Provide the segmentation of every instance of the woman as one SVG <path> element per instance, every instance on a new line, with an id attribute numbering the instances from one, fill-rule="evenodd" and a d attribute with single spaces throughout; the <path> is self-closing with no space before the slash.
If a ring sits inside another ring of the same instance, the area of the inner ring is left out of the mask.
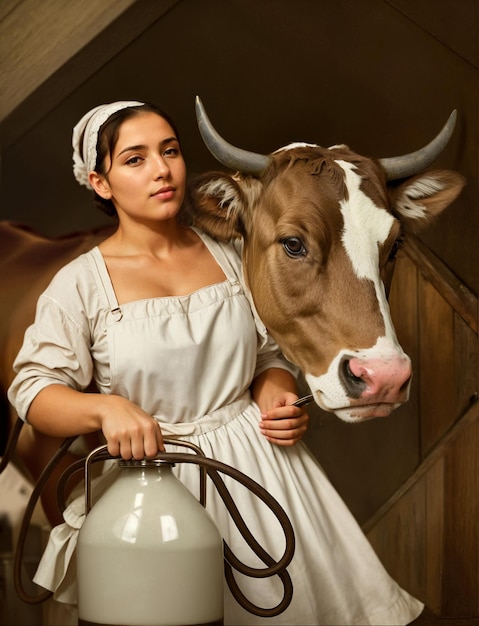
<path id="1" fill-rule="evenodd" d="M 119 102 L 94 108 L 81 119 L 73 133 L 75 177 L 92 189 L 105 210 L 118 216 L 118 228 L 108 239 L 61 270 L 39 300 L 35 322 L 26 332 L 24 344 L 15 363 L 17 374 L 8 395 L 20 415 L 36 429 L 54 438 L 102 432 L 111 455 L 139 459 L 163 450 L 163 436 L 179 436 L 200 446 L 206 455 L 237 468 L 259 482 L 284 506 L 295 528 L 297 547 L 290 569 L 295 591 L 291 606 L 275 620 L 275 624 L 407 624 L 419 614 L 423 606 L 398 587 L 386 574 L 359 528 L 301 441 L 309 420 L 304 410 L 291 405 L 297 398 L 293 368 L 284 359 L 250 306 L 242 278 L 240 255 L 234 246 L 222 244 L 185 224 L 181 217 L 187 178 L 175 124 L 158 108 L 137 102 Z M 76 598 L 74 581 L 68 568 L 82 518 L 81 506 L 74 501 L 64 516 L 70 522 L 54 528 L 35 581 L 55 591 L 57 599 L 74 604 Z M 239 489 L 233 496 L 247 513 L 246 520 L 256 538 L 272 555 L 281 556 L 278 533 L 265 513 Z M 248 550 L 240 543 L 218 497 L 208 493 L 208 508 L 225 538 L 242 560 L 249 562 Z M 278 580 L 247 580 L 241 583 L 249 599 L 262 606 L 274 606 L 282 596 Z M 267 621 L 243 610 L 225 590 L 225 624 L 261 624 Z M 196 493 L 198 485 L 189 468 L 178 467 L 179 478 Z M 84 393 L 93 377 L 99 393 Z"/>

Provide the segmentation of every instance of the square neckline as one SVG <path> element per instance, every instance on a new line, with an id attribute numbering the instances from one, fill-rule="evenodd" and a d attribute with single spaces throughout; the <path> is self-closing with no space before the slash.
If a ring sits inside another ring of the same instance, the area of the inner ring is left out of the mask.
<path id="1" fill-rule="evenodd" d="M 156 301 L 183 302 L 198 293 L 217 288 L 223 285 L 234 285 L 238 284 L 238 280 L 232 269 L 231 265 L 219 242 L 197 228 L 190 226 L 189 228 L 200 238 L 218 265 L 225 275 L 225 279 L 199 288 L 183 295 L 177 295 L 157 296 L 132 300 L 119 304 L 117 296 L 104 257 L 98 245 L 91 249 L 92 256 L 104 291 L 110 306 L 112 313 L 121 312 L 121 307 L 129 307 L 139 303 L 144 303 Z"/>

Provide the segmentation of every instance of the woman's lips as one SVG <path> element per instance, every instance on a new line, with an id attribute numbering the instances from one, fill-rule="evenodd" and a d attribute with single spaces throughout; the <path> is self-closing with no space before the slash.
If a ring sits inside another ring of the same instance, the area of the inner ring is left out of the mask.
<path id="1" fill-rule="evenodd" d="M 155 197 L 163 199 L 170 199 L 174 196 L 175 192 L 175 188 L 172 186 L 169 186 L 161 188 L 152 194 Z"/>

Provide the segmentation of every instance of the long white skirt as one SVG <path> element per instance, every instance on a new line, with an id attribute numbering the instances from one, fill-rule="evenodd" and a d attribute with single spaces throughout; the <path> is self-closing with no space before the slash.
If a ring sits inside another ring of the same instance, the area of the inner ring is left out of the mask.
<path id="1" fill-rule="evenodd" d="M 295 532 L 296 546 L 294 557 L 288 568 L 294 586 L 293 601 L 282 614 L 272 619 L 257 617 L 242 608 L 232 596 L 225 582 L 225 625 L 240 626 L 269 624 L 294 626 L 397 625 L 408 624 L 422 612 L 423 604 L 401 589 L 386 572 L 357 523 L 306 446 L 301 444 L 288 448 L 272 445 L 258 432 L 259 409 L 245 398 L 196 424 L 162 425 L 164 436 L 178 436 L 199 446 L 207 456 L 238 469 L 261 485 L 278 500 L 289 516 Z M 83 496 L 71 503 L 64 515 L 65 523 L 52 530 L 49 542 L 35 577 L 35 583 L 54 591 L 57 601 L 76 604 L 76 580 L 75 551 L 78 533 L 84 518 Z M 284 535 L 271 511 L 239 483 L 227 477 L 223 477 L 252 534 L 275 559 L 279 559 L 284 552 Z M 264 567 L 241 538 L 221 499 L 211 483 L 208 487 L 207 508 L 226 541 L 241 561 L 256 567 Z M 284 593 L 278 577 L 259 580 L 236 575 L 242 591 L 253 603 L 262 607 L 276 606 Z M 188 464 L 177 464 L 177 476 L 197 497 L 198 493 L 198 467 Z M 105 478 L 104 488 L 112 482 L 111 472 Z M 167 450 L 185 452 L 184 448 L 169 446 Z"/>

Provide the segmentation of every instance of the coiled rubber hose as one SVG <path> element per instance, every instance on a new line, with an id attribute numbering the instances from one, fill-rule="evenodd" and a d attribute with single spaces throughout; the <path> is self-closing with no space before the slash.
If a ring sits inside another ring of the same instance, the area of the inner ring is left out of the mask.
<path id="1" fill-rule="evenodd" d="M 273 617 L 283 612 L 290 604 L 293 593 L 293 586 L 287 568 L 293 557 L 295 546 L 294 532 L 290 520 L 281 505 L 259 484 L 237 469 L 205 456 L 199 447 L 180 440 L 164 438 L 165 443 L 192 448 L 197 454 L 165 452 L 160 453 L 154 458 L 174 463 L 187 463 L 199 465 L 200 471 L 200 502 L 205 507 L 206 493 L 206 476 L 211 479 L 242 536 L 253 551 L 267 567 L 261 568 L 253 568 L 241 562 L 223 539 L 225 578 L 230 589 L 237 602 L 248 612 L 261 617 Z M 225 474 L 242 484 L 269 507 L 280 523 L 285 537 L 285 549 L 281 558 L 277 561 L 258 543 L 248 528 L 219 473 Z M 32 596 L 24 590 L 22 580 L 22 566 L 25 543 L 32 515 L 43 489 L 51 474 L 61 459 L 66 453 L 76 437 L 65 439 L 42 473 L 34 487 L 25 511 L 19 535 L 14 564 L 14 576 L 16 591 L 21 600 L 29 604 L 38 604 L 47 600 L 53 595 L 49 590 Z M 243 594 L 236 581 L 233 570 L 252 578 L 267 578 L 275 575 L 279 576 L 283 586 L 283 597 L 277 606 L 269 608 L 258 607 Z M 64 492 L 67 481 L 75 473 L 84 469 L 88 456 L 71 465 L 62 475 L 59 481 L 57 491 L 57 501 L 60 511 L 64 511 L 66 507 Z M 0 464 L 0 474 L 6 466 L 12 454 L 23 423 L 20 419 L 11 435 L 7 450 Z M 107 446 L 101 446 L 88 455 L 95 455 L 93 462 L 103 461 L 113 459 L 107 452 Z M 89 510 L 88 495 L 85 510 Z"/>

